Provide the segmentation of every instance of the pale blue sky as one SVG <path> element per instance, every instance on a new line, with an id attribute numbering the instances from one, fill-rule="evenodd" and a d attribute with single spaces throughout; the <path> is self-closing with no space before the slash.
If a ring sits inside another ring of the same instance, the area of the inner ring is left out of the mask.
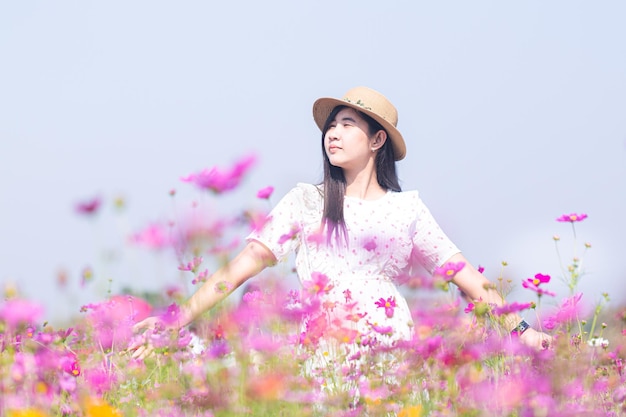
<path id="1" fill-rule="evenodd" d="M 486 276 L 495 278 L 502 260 L 508 261 L 507 275 L 517 282 L 538 272 L 560 275 L 552 235 L 561 234 L 565 259 L 571 255 L 570 226 L 553 220 L 563 213 L 586 212 L 590 217 L 577 227 L 580 240 L 593 243 L 585 261 L 588 273 L 580 286 L 588 302 L 595 302 L 604 290 L 623 301 L 626 275 L 623 266 L 626 219 L 626 2 L 540 1 L 509 2 L 493 1 L 292 1 L 109 1 L 6 1 L 0 5 L 0 282 L 16 282 L 27 296 L 45 303 L 51 316 L 63 317 L 82 303 L 100 300 L 107 276 L 115 288 L 126 285 L 157 290 L 178 277 L 172 256 L 147 256 L 137 249 L 114 253 L 114 260 L 102 261 L 102 253 L 118 248 L 121 237 L 155 220 L 167 219 L 173 213 L 168 191 L 176 187 L 179 210 L 198 198 L 225 211 L 254 202 L 255 190 L 274 184 L 277 198 L 298 182 L 317 182 L 321 177 L 319 134 L 311 116 L 312 102 L 320 96 L 340 96 L 351 87 L 364 84 L 382 92 L 396 104 L 409 155 L 398 165 L 404 189 L 417 189 L 442 226 L 473 263 L 486 266 Z M 259 154 L 258 166 L 239 191 L 221 201 L 202 196 L 178 179 L 185 174 L 216 165 L 226 166 L 250 150 Z M 106 208 L 94 223 L 74 215 L 73 204 L 96 195 L 104 197 Z M 94 265 L 99 280 L 81 293 L 76 282 L 83 266 Z M 57 291 L 54 277 L 60 268 L 68 271 L 72 297 Z M 112 215 L 111 200 L 121 194 L 129 205 L 123 217 Z M 527 296 L 519 286 L 512 297 Z"/>

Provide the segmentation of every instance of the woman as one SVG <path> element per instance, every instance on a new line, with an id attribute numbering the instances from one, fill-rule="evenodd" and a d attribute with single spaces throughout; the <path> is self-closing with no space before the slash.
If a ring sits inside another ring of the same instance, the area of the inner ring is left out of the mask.
<path id="1" fill-rule="evenodd" d="M 205 282 L 181 309 L 177 326 L 185 326 L 227 296 L 216 289 L 216 283 L 225 282 L 228 288 L 234 289 L 295 250 L 298 276 L 308 294 L 318 299 L 318 308 L 307 316 L 301 341 L 318 342 L 337 333 L 357 335 L 388 346 L 411 338 L 412 318 L 406 302 L 396 287 L 396 281 L 410 273 L 417 262 L 431 273 L 443 265 L 464 266 L 454 273 L 452 280 L 468 298 L 498 305 L 505 303 L 497 292 L 489 289 L 489 281 L 471 265 L 442 231 L 416 192 L 401 192 L 396 172 L 395 162 L 404 158 L 407 147 L 397 127 L 397 110 L 381 93 L 364 87 L 357 87 L 347 92 L 343 99 L 321 98 L 313 104 L 314 119 L 321 131 L 324 163 L 324 181 L 322 185 L 298 184 L 274 208 L 263 227 L 250 235 L 242 252 Z M 516 315 L 509 315 L 505 320 L 510 330 L 519 335 L 522 342 L 539 350 L 548 336 L 532 329 Z M 151 346 L 141 345 L 134 350 L 134 358 L 144 358 L 152 352 Z M 153 326 L 158 319 L 150 318 L 136 324 L 137 329 Z"/>

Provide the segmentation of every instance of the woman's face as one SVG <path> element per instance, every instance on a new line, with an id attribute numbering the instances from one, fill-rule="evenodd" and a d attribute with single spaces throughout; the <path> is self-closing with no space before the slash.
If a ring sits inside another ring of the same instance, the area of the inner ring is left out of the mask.
<path id="1" fill-rule="evenodd" d="M 324 144 L 325 150 L 331 164 L 344 169 L 351 169 L 363 167 L 374 155 L 371 148 L 371 139 L 368 133 L 369 129 L 367 122 L 354 110 L 350 108 L 345 108 L 338 112 L 334 120 L 330 123 L 329 127 L 324 136 Z"/>

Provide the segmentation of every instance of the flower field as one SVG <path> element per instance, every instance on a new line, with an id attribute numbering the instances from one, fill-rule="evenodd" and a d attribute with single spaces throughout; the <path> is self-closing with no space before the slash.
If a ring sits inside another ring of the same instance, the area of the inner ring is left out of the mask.
<path id="1" fill-rule="evenodd" d="M 467 300 L 448 283 L 463 265 L 446 263 L 431 276 L 405 276 L 400 283 L 408 300 L 415 323 L 412 340 L 390 345 L 384 342 L 393 330 L 367 321 L 369 317 L 354 314 L 349 292 L 340 305 L 326 306 L 323 297 L 330 284 L 327 276 L 314 273 L 314 281 L 298 289 L 286 287 L 283 273 L 269 270 L 187 328 L 171 330 L 186 294 L 172 287 L 153 299 L 135 293 L 108 295 L 105 299 L 85 305 L 69 325 L 58 329 L 47 323 L 41 306 L 8 290 L 0 304 L 0 415 L 5 416 L 336 416 L 626 416 L 626 306 L 612 306 L 607 293 L 592 309 L 578 290 L 584 255 L 590 244 L 580 244 L 580 253 L 561 254 L 558 235 L 554 237 L 555 255 L 563 259 L 560 281 L 545 273 L 510 281 L 502 275 L 492 283 L 505 296 L 515 285 L 528 299 L 498 307 L 476 300 Z M 193 288 L 208 279 L 211 268 L 229 258 L 237 246 L 231 235 L 262 225 L 266 212 L 246 209 L 231 218 L 217 219 L 213 222 L 179 222 L 169 226 L 155 224 L 129 237 L 133 244 L 174 251 L 179 263 L 174 266 Z M 235 188 L 253 166 L 254 159 L 247 156 L 226 170 L 215 168 L 184 177 L 183 181 L 218 196 Z M 503 316 L 516 311 L 554 339 L 546 349 L 539 351 L 526 347 L 502 326 Z M 303 317 L 314 318 L 330 308 L 342 312 L 347 322 L 367 322 L 369 332 L 356 332 L 341 323 L 328 327 L 325 320 L 309 320 L 303 328 Z M 556 217 L 555 228 L 576 236 L 576 224 L 588 218 L 586 214 L 571 213 Z M 156 353 L 144 360 L 133 359 L 128 345 L 150 343 Z M 159 325 L 142 333 L 133 332 L 134 323 L 155 313 L 161 318 Z M 91 216 L 98 213 L 101 201 L 93 200 L 77 206 L 80 215 Z M 387 316 L 393 316 L 397 300 L 380 298 L 372 308 L 383 309 Z M 556 287 L 565 283 L 569 296 L 556 301 Z M 272 186 L 258 191 L 257 198 L 267 200 L 272 195 Z M 216 289 L 228 293 L 236 289 L 216 283 Z"/>

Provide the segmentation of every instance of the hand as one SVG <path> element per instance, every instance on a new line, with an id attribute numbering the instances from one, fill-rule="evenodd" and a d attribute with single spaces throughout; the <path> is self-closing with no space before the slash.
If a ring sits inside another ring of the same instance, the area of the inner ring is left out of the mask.
<path id="1" fill-rule="evenodd" d="M 525 345 L 539 351 L 547 349 L 551 347 L 553 342 L 553 337 L 543 332 L 539 332 L 529 327 L 520 337 L 520 341 Z"/>
<path id="2" fill-rule="evenodd" d="M 148 330 L 164 329 L 165 325 L 159 317 L 153 316 L 145 319 L 137 323 L 133 326 L 133 331 L 136 336 L 131 341 L 125 352 L 130 353 L 133 359 L 138 359 L 142 360 L 148 357 L 154 356 L 154 347 L 150 342 L 148 338 L 144 337 L 144 334 L 139 334 L 140 332 Z"/>
<path id="3" fill-rule="evenodd" d="M 153 329 L 157 328 L 164 327 L 163 320 L 156 316 L 151 316 L 134 324 L 133 328 L 133 332 L 136 333 L 140 332 L 142 330 Z"/>

